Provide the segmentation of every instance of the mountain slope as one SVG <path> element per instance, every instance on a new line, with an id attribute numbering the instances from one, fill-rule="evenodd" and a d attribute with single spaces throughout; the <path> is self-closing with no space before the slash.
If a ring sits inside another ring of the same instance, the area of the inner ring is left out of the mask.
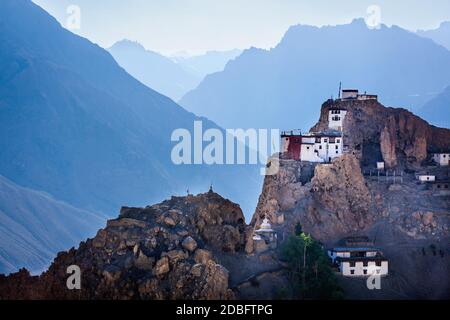
<path id="1" fill-rule="evenodd" d="M 80 240 L 94 235 L 98 229 L 104 225 L 106 218 L 84 210 L 77 209 L 63 202 L 58 201 L 46 194 L 18 186 L 0 175 L 0 273 L 7 273 L 15 271 L 26 265 L 33 273 L 43 271 L 50 263 L 57 252 L 67 249 L 78 244 Z"/>
<path id="2" fill-rule="evenodd" d="M 419 110 L 418 114 L 423 118 L 431 123 L 441 127 L 450 128 L 450 87 L 447 87 L 442 93 L 428 102 Z"/>
<path id="3" fill-rule="evenodd" d="M 423 37 L 429 38 L 436 42 L 437 43 L 445 47 L 449 50 L 450 50 L 450 21 L 445 21 L 447 22 L 442 22 L 438 28 L 431 30 L 419 30 L 418 29 L 417 34 Z"/>
<path id="4" fill-rule="evenodd" d="M 228 64 L 223 72 L 207 76 L 197 88 L 184 96 L 180 103 L 190 111 L 200 113 L 215 121 L 224 127 L 252 127 L 261 128 L 272 127 L 284 129 L 301 128 L 305 130 L 313 125 L 314 120 L 318 115 L 318 111 L 315 107 L 332 95 L 337 96 L 339 84 L 342 81 L 344 87 L 353 87 L 380 94 L 384 104 L 416 108 L 424 103 L 450 83 L 450 52 L 428 39 L 423 38 L 395 26 L 390 28 L 383 26 L 378 30 L 369 30 L 363 20 L 355 20 L 352 24 L 319 28 L 302 25 L 291 27 L 278 46 L 270 50 L 250 49 Z"/>
<path id="5" fill-rule="evenodd" d="M 149 87 L 175 100 L 179 99 L 187 92 L 195 88 L 202 78 L 187 71 L 171 60 L 155 52 L 146 50 L 143 46 L 138 43 L 127 40 L 123 40 L 115 44 L 108 50 L 119 64 L 129 73 L 134 77 Z"/>
<path id="6" fill-rule="evenodd" d="M 234 59 L 242 53 L 242 51 L 238 49 L 235 49 L 227 51 L 209 51 L 204 54 L 195 56 L 187 57 L 174 57 L 173 59 L 182 67 L 189 72 L 194 73 L 202 79 L 207 75 L 217 72 L 223 71 L 224 68 L 229 61 Z"/>
<path id="7" fill-rule="evenodd" d="M 201 120 L 172 101 L 140 83 L 119 67 L 110 54 L 96 45 L 63 29 L 51 16 L 30 1 L 24 0 L 0 2 L 0 150 L 0 174 L 22 186 L 47 192 L 59 199 L 78 207 L 112 214 L 123 204 L 138 205 L 163 199 L 169 194 L 185 193 L 188 187 L 192 192 L 206 189 L 212 182 L 217 190 L 236 201 L 241 201 L 245 210 L 250 211 L 258 192 L 259 178 L 257 171 L 248 166 L 219 166 L 195 165 L 176 166 L 171 160 L 171 150 L 175 144 L 170 141 L 172 132 L 180 127 L 192 130 L 194 120 Z M 203 119 L 204 128 L 217 126 L 213 123 Z"/>

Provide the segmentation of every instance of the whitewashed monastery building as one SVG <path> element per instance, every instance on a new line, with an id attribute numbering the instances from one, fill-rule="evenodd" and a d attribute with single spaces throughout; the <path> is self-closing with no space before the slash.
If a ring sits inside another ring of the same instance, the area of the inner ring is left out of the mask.
<path id="1" fill-rule="evenodd" d="M 369 276 L 375 274 L 382 276 L 388 275 L 388 260 L 383 255 L 382 251 L 378 248 L 374 247 L 371 242 L 365 239 L 361 242 L 357 242 L 353 240 L 362 240 L 360 239 L 357 238 L 346 241 L 346 246 L 332 248 L 328 250 L 328 255 L 334 265 L 338 268 L 342 275 L 352 277 L 360 277 Z"/>
<path id="2" fill-rule="evenodd" d="M 343 137 L 341 132 L 335 131 L 330 131 L 314 133 L 309 133 L 303 136 L 302 135 L 302 140 L 300 156 L 300 160 L 304 161 L 315 162 L 329 162 L 333 159 L 342 155 L 343 149 Z"/>
<path id="3" fill-rule="evenodd" d="M 299 131 L 286 131 L 281 133 L 282 143 L 282 152 L 288 156 L 288 158 L 296 160 L 321 163 L 325 162 L 329 162 L 335 158 L 341 156 L 344 151 L 344 142 L 343 131 L 345 119 L 347 112 L 346 108 L 338 107 L 328 109 L 328 126 L 327 130 L 320 132 L 311 132 L 303 134 Z M 349 89 L 351 90 L 342 90 L 342 94 L 338 100 L 376 100 L 379 98 L 375 95 L 359 94 L 358 90 Z"/>

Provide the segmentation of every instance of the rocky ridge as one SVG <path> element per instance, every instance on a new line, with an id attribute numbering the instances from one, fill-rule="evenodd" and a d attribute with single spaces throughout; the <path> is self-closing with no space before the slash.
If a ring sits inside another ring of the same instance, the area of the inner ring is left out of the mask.
<path id="1" fill-rule="evenodd" d="M 214 251 L 231 254 L 243 249 L 245 230 L 244 216 L 239 206 L 212 192 L 195 196 L 175 197 L 162 203 L 144 208 L 122 208 L 120 215 L 117 219 L 108 221 L 107 226 L 99 231 L 94 238 L 81 243 L 78 249 L 73 248 L 66 252 L 60 252 L 47 272 L 38 277 L 31 277 L 27 271 L 23 270 L 8 277 L 0 276 L 0 297 L 8 299 L 230 299 L 235 297 L 229 286 L 229 271 L 215 260 Z M 78 265 L 82 271 L 81 290 L 67 290 L 66 283 L 67 276 L 66 269 L 72 265 Z"/>

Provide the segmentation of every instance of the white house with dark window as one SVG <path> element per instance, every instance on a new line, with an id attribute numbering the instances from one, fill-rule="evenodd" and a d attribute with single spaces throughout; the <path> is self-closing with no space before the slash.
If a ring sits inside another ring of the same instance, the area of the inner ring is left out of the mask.
<path id="1" fill-rule="evenodd" d="M 328 250 L 328 255 L 332 261 L 333 264 L 338 267 L 343 276 L 355 277 L 368 276 L 375 274 L 382 276 L 388 275 L 388 260 L 383 255 L 380 249 L 373 247 L 337 247 Z"/>
<path id="2" fill-rule="evenodd" d="M 433 153 L 433 158 L 434 162 L 441 166 L 448 166 L 450 163 L 450 153 L 435 153 L 434 155 Z"/>
<path id="3" fill-rule="evenodd" d="M 436 180 L 436 176 L 435 175 L 427 174 L 419 174 L 417 177 L 419 181 L 423 183 L 428 182 L 434 182 Z"/>
<path id="4" fill-rule="evenodd" d="M 343 125 L 345 117 L 347 113 L 348 112 L 344 109 L 337 108 L 333 108 L 329 110 L 328 119 L 328 127 L 331 129 L 341 131 L 343 130 Z"/>
<path id="5" fill-rule="evenodd" d="M 300 155 L 300 161 L 318 162 L 320 163 L 324 162 L 328 162 L 337 157 L 341 156 L 343 152 L 343 137 L 341 132 L 334 130 L 329 130 L 329 131 L 313 133 L 309 133 L 302 136 L 302 141 Z"/>

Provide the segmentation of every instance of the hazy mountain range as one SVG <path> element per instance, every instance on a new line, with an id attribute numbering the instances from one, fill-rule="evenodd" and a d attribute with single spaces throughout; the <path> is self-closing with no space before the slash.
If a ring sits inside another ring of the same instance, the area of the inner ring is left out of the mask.
<path id="1" fill-rule="evenodd" d="M 427 103 L 418 111 L 418 115 L 434 125 L 441 127 L 450 128 L 450 85 L 440 94 L 431 100 Z"/>
<path id="2" fill-rule="evenodd" d="M 448 22 L 442 22 L 438 28 L 430 30 L 418 30 L 417 33 L 419 35 L 431 39 L 437 43 L 445 47 L 449 50 L 450 50 L 450 21 L 446 21 Z"/>
<path id="3" fill-rule="evenodd" d="M 175 144 L 170 141 L 173 130 L 180 128 L 192 129 L 194 120 L 201 120 L 166 97 L 140 83 L 121 68 L 107 51 L 62 28 L 56 20 L 29 0 L 2 0 L 0 4 L 0 123 L 0 174 L 22 187 L 43 191 L 72 206 L 93 212 L 101 212 L 114 217 L 122 205 L 141 206 L 178 194 L 185 194 L 188 187 L 191 192 L 206 191 L 212 182 L 214 189 L 241 204 L 247 215 L 252 215 L 262 180 L 255 166 L 219 166 L 197 165 L 177 166 L 171 162 L 171 150 Z M 65 218 L 54 209 L 36 204 L 32 210 L 7 206 L 1 208 L 9 219 L 2 221 L 1 229 L 12 230 L 17 225 L 24 225 L 33 235 L 40 233 L 32 215 L 50 227 L 62 224 Z M 56 226 L 51 232 L 55 242 L 67 243 Z M 89 230 L 80 225 L 76 233 L 80 241 Z M 45 258 L 49 249 L 36 244 L 42 254 L 35 255 Z M 43 260 L 27 261 L 27 266 L 39 267 Z M 10 241 L 0 241 L 0 249 L 5 253 Z M 204 128 L 217 127 L 213 122 L 203 119 Z M 7 194 L 16 188 L 5 188 L 5 199 L 15 199 Z M 32 247 L 23 248 L 31 257 Z M 20 204 L 22 200 L 18 197 L 13 201 Z M 76 215 L 81 211 L 66 210 Z"/>
<path id="4" fill-rule="evenodd" d="M 147 50 L 138 43 L 127 40 L 123 40 L 114 44 L 108 51 L 112 54 L 114 58 L 127 72 L 147 86 L 175 100 L 179 99 L 187 92 L 195 88 L 203 78 L 186 70 L 175 62 L 168 58 L 155 52 Z"/>
<path id="5" fill-rule="evenodd" d="M 243 50 L 236 49 L 225 51 L 209 51 L 204 54 L 200 55 L 188 56 L 176 56 L 171 58 L 175 61 L 186 70 L 191 73 L 196 75 L 202 79 L 207 75 L 217 72 L 223 71 L 227 63 L 235 58 L 241 54 Z"/>
<path id="6" fill-rule="evenodd" d="M 18 186 L 0 175 L 0 273 L 8 273 L 16 270 L 20 267 L 25 266 L 33 272 L 43 271 L 50 264 L 56 253 L 78 245 L 81 239 L 94 236 L 99 228 L 103 228 L 107 219 L 103 216 L 75 208 L 63 202 L 53 199 L 50 195 Z"/>
<path id="7" fill-rule="evenodd" d="M 127 40 L 123 40 L 116 43 L 108 50 L 117 62 L 121 66 L 131 75 L 147 86 L 177 101 L 185 94 L 196 87 L 207 74 L 222 71 L 228 61 L 234 58 L 242 52 L 237 49 L 223 52 L 219 51 L 212 51 L 201 55 L 184 57 L 167 57 L 155 52 L 145 49 L 140 43 Z"/>
<path id="8" fill-rule="evenodd" d="M 275 127 L 283 129 L 296 128 L 309 129 L 318 115 L 321 103 L 332 96 L 337 97 L 340 81 L 344 88 L 357 88 L 380 96 L 380 101 L 386 105 L 401 107 L 417 110 L 427 102 L 436 96 L 450 84 L 450 51 L 430 40 L 395 26 L 371 30 L 366 27 L 364 20 L 358 19 L 347 25 L 317 27 L 298 25 L 290 28 L 275 48 L 267 50 L 253 48 L 246 50 L 239 56 L 227 64 L 224 71 L 207 76 L 196 89 L 188 93 L 180 100 L 180 104 L 191 111 L 205 116 L 228 128 L 242 127 L 269 128 Z"/>

